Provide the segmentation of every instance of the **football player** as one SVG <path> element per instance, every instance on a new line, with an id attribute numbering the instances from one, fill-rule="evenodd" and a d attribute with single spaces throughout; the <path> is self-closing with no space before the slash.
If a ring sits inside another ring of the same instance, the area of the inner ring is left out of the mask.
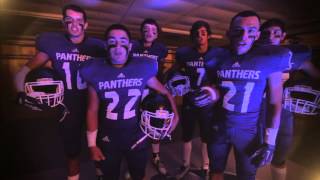
<path id="1" fill-rule="evenodd" d="M 4 155 L 8 157 L 8 163 L 5 163 L 9 171 L 1 171 L 5 174 L 9 172 L 8 176 L 18 180 L 22 179 L 27 180 L 44 180 L 67 179 L 67 162 L 64 153 L 63 143 L 59 131 L 59 122 L 65 120 L 63 119 L 66 109 L 62 102 L 64 97 L 64 90 L 63 83 L 59 78 L 56 72 L 48 68 L 38 68 L 29 72 L 25 78 L 24 89 L 25 95 L 19 99 L 18 104 L 9 110 L 5 115 L 6 124 L 4 129 L 5 133 L 4 144 L 3 149 L 9 151 Z"/>
<path id="2" fill-rule="evenodd" d="M 156 79 L 157 69 L 157 64 L 149 59 L 144 57 L 133 57 L 129 56 L 131 48 L 130 38 L 130 34 L 126 27 L 120 24 L 114 24 L 107 29 L 105 35 L 108 55 L 107 59 L 103 58 L 93 60 L 88 62 L 82 66 L 80 72 L 85 81 L 89 83 L 89 105 L 87 113 L 87 137 L 92 159 L 97 161 L 104 175 L 104 179 L 110 179 L 114 180 L 119 179 L 121 161 L 124 157 L 127 161 L 129 171 L 132 178 L 138 180 L 143 179 L 147 160 L 147 152 L 146 143 L 141 143 L 131 150 L 132 145 L 144 135 L 139 127 L 139 106 L 144 88 L 147 86 L 165 95 L 169 100 L 175 114 L 171 131 L 176 127 L 178 120 L 178 115 L 173 98 L 160 82 Z"/>
<path id="3" fill-rule="evenodd" d="M 274 180 L 284 180 L 286 177 L 286 160 L 291 146 L 293 141 L 293 122 L 292 113 L 288 112 L 285 108 L 285 106 L 283 106 L 280 125 L 278 134 L 276 142 L 276 146 L 273 159 L 271 164 L 271 168 L 272 176 Z M 285 24 L 282 20 L 275 18 L 268 20 L 261 25 L 261 36 L 259 40 L 259 44 L 264 45 L 271 45 L 280 46 L 286 35 Z M 309 48 L 302 45 L 297 44 L 295 45 L 285 45 L 284 47 L 289 48 L 292 55 L 289 62 L 289 69 L 283 69 L 283 79 L 286 80 L 289 78 L 289 75 L 292 71 L 303 68 L 309 64 L 311 57 L 311 52 Z M 262 112 L 261 121 L 265 121 L 265 114 Z M 266 123 L 262 122 L 264 124 Z"/>
<path id="4" fill-rule="evenodd" d="M 26 74 L 31 70 L 44 65 L 49 61 L 51 61 L 53 69 L 55 69 L 62 78 L 64 83 L 65 93 L 64 103 L 68 108 L 70 112 L 65 119 L 60 125 L 66 153 L 68 158 L 69 170 L 69 180 L 79 180 L 80 165 L 79 158 L 81 143 L 81 126 L 85 120 L 86 106 L 86 93 L 87 85 L 81 78 L 78 71 L 79 65 L 93 57 L 100 57 L 105 56 L 105 53 L 103 41 L 85 36 L 85 31 L 88 26 L 87 17 L 85 11 L 78 6 L 70 4 L 65 6 L 62 11 L 63 17 L 62 22 L 66 31 L 65 33 L 61 33 L 49 32 L 40 34 L 36 40 L 36 44 L 37 52 L 33 59 L 27 62 L 16 75 L 15 80 L 15 84 L 18 92 L 23 92 L 23 84 Z"/>
<path id="5" fill-rule="evenodd" d="M 184 95 L 181 114 L 182 118 L 182 127 L 183 149 L 183 164 L 180 168 L 177 178 L 182 178 L 190 169 L 190 161 L 192 149 L 192 140 L 196 123 L 198 123 L 200 128 L 200 134 L 202 145 L 201 149 L 202 155 L 202 159 L 201 176 L 208 176 L 209 162 L 207 148 L 207 138 L 208 124 L 212 117 L 211 109 L 205 106 L 212 104 L 211 95 L 215 94 L 214 90 L 207 87 L 203 90 L 207 83 L 206 74 L 204 66 L 205 62 L 210 56 L 209 52 L 211 48 L 209 45 L 209 40 L 211 33 L 210 25 L 204 21 L 196 21 L 192 26 L 190 33 L 190 38 L 193 46 L 181 47 L 177 49 L 176 56 L 176 63 L 175 63 L 172 71 L 183 71 L 190 81 L 190 92 Z"/>
<path id="6" fill-rule="evenodd" d="M 154 19 L 148 18 L 141 23 L 140 27 L 140 31 L 142 38 L 137 41 L 132 41 L 132 48 L 131 52 L 133 57 L 145 57 L 149 58 L 154 61 L 158 64 L 157 74 L 157 78 L 162 82 L 163 78 L 163 66 L 165 58 L 167 55 L 168 51 L 165 45 L 157 41 L 159 35 L 161 31 L 161 29 L 157 22 Z M 160 158 L 160 141 L 152 141 L 152 163 L 160 174 L 164 175 L 168 173 L 163 163 Z M 149 93 L 149 89 L 145 89 L 143 97 Z"/>
<path id="7" fill-rule="evenodd" d="M 223 179 L 223 173 L 225 169 L 228 156 L 232 146 L 235 153 L 237 177 L 242 180 L 250 180 L 255 178 L 257 168 L 270 162 L 271 160 L 280 120 L 282 91 L 281 72 L 288 65 L 289 51 L 285 48 L 274 46 L 259 46 L 253 47 L 254 42 L 259 38 L 260 18 L 254 11 L 243 11 L 234 16 L 231 21 L 227 34 L 230 41 L 229 47 L 215 50 L 213 60 L 220 62 L 216 65 L 210 66 L 213 63 L 208 63 L 207 70 L 215 81 L 217 86 L 220 90 L 221 96 L 220 102 L 216 106 L 216 111 L 211 131 L 211 138 L 208 147 L 210 161 L 211 179 L 215 180 L 219 179 Z M 257 146 L 258 142 L 258 120 L 260 112 L 262 98 L 265 88 L 269 89 L 267 96 L 268 101 L 267 116 L 268 123 L 265 129 L 263 144 Z"/>

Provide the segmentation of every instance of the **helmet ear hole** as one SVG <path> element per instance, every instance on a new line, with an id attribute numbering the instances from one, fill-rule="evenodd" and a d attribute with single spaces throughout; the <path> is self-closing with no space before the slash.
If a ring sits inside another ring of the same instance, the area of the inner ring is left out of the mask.
<path id="1" fill-rule="evenodd" d="M 174 116 L 174 114 L 170 105 L 170 103 L 166 96 L 160 94 L 154 93 L 152 93 L 147 96 L 146 96 L 141 104 L 141 114 L 140 127 L 143 132 L 149 137 L 152 139 L 156 140 L 160 140 L 164 138 L 169 135 L 169 131 L 172 125 L 172 121 Z"/>

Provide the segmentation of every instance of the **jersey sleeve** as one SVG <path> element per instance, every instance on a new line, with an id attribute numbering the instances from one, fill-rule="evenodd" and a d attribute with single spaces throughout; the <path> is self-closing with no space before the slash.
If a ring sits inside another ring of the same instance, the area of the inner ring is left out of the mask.
<path id="1" fill-rule="evenodd" d="M 160 44 L 160 51 L 159 60 L 162 62 L 164 62 L 166 57 L 168 53 L 168 49 L 167 48 L 164 44 Z"/>
<path id="2" fill-rule="evenodd" d="M 50 34 L 48 33 L 42 33 L 38 35 L 36 39 L 36 46 L 37 50 L 42 51 L 40 52 L 48 53 L 50 48 L 49 46 L 50 42 L 52 39 L 51 37 L 50 39 Z"/>
<path id="3" fill-rule="evenodd" d="M 283 51 L 279 53 L 279 60 L 278 67 L 279 71 L 284 71 L 290 69 L 291 69 L 292 51 L 291 53 L 291 51 L 287 49 L 283 49 Z M 275 63 L 277 63 L 276 61 Z"/>
<path id="4" fill-rule="evenodd" d="M 90 81 L 91 78 L 90 78 L 93 71 L 93 67 L 95 59 L 91 59 L 89 60 L 84 62 L 80 65 L 79 72 L 82 79 L 86 82 L 90 84 L 91 84 Z"/>
<path id="5" fill-rule="evenodd" d="M 133 40 L 131 41 L 132 47 L 131 52 L 134 53 L 138 51 L 139 47 L 139 41 L 135 40 Z"/>
<path id="6" fill-rule="evenodd" d="M 93 57 L 100 57 L 98 58 L 105 57 L 106 57 L 107 52 L 106 51 L 105 46 L 105 42 L 99 39 L 95 39 L 95 43 L 96 55 Z"/>

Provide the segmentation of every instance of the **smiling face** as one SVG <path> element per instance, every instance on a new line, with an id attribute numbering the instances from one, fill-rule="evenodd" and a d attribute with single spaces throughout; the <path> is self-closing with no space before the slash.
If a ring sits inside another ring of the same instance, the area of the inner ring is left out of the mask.
<path id="1" fill-rule="evenodd" d="M 239 55 L 247 53 L 251 48 L 254 42 L 255 41 L 259 38 L 260 32 L 259 30 L 260 24 L 258 17 L 254 16 L 249 16 L 247 17 L 238 17 L 234 20 L 230 26 L 229 30 L 227 33 L 227 37 L 228 35 L 231 44 L 231 48 Z"/>
<path id="2" fill-rule="evenodd" d="M 286 33 L 282 31 L 282 29 L 278 26 L 271 26 L 267 28 L 262 30 L 261 32 L 261 36 L 259 40 L 264 44 L 279 45 L 280 45 L 281 41 L 285 39 Z"/>
<path id="3" fill-rule="evenodd" d="M 128 59 L 129 51 L 131 50 L 131 46 L 130 41 L 128 35 L 124 30 L 118 29 L 113 29 L 108 33 L 107 40 L 107 49 L 110 56 L 110 60 L 113 65 L 122 67 L 127 61 Z"/>
<path id="4" fill-rule="evenodd" d="M 85 21 L 84 16 L 81 12 L 79 12 L 69 9 L 66 10 L 66 15 L 63 20 L 63 23 L 70 37 L 79 37 L 84 36 L 85 32 L 85 28 L 86 29 L 88 25 L 89 24 Z"/>
<path id="5" fill-rule="evenodd" d="M 142 34 L 144 42 L 149 43 L 151 43 L 155 41 L 158 37 L 158 30 L 156 25 L 152 24 L 145 24 L 142 29 Z"/>

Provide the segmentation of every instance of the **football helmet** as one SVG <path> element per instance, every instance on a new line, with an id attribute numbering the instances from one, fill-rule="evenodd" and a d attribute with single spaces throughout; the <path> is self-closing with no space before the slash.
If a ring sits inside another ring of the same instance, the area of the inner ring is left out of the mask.
<path id="1" fill-rule="evenodd" d="M 152 93 L 147 96 L 144 99 L 141 105 L 141 114 L 140 127 L 141 129 L 145 134 L 146 135 L 152 139 L 156 140 L 160 140 L 168 136 L 170 137 L 169 132 L 173 122 L 174 114 L 171 107 L 170 103 L 166 96 L 156 93 Z"/>
<path id="2" fill-rule="evenodd" d="M 64 96 L 64 88 L 63 83 L 58 77 L 54 70 L 47 68 L 40 68 L 33 70 L 27 74 L 25 81 L 25 90 L 26 96 L 30 97 L 34 99 L 35 99 L 38 104 L 46 105 L 49 107 L 55 107 L 62 103 Z"/>
<path id="3" fill-rule="evenodd" d="M 176 72 L 178 73 L 174 73 L 172 77 L 169 77 L 169 79 L 165 85 L 168 90 L 170 91 L 173 96 L 182 96 L 186 94 L 190 91 L 190 81 L 188 76 L 184 75 L 182 74 L 184 73 Z"/>
<path id="4" fill-rule="evenodd" d="M 292 112 L 305 115 L 317 115 L 320 108 L 320 91 L 318 91 L 313 89 L 309 86 L 300 85 L 296 85 L 294 86 L 285 88 L 284 93 L 284 95 L 283 108 L 291 112 Z"/>

